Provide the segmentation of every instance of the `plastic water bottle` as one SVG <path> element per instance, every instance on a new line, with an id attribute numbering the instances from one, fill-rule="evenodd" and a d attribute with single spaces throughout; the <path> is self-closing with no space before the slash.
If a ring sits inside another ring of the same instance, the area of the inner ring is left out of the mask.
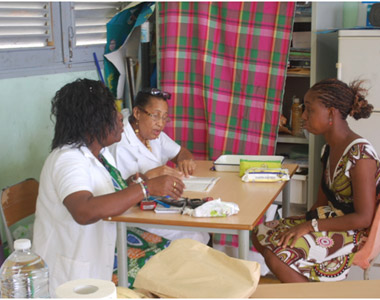
<path id="1" fill-rule="evenodd" d="M 19 239 L 14 242 L 14 247 L 15 251 L 8 257 L 0 268 L 1 290 L 1 298 L 49 298 L 49 284 L 48 267 L 41 257 L 31 251 L 31 241 L 28 239 Z"/>

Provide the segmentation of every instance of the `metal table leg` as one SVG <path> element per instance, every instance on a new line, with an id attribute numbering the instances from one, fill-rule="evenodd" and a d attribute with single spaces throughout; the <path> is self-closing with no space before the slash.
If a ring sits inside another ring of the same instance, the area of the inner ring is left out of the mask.
<path id="1" fill-rule="evenodd" d="M 282 202 L 282 217 L 289 217 L 290 213 L 290 181 L 288 181 L 285 185 L 285 186 L 282 192 L 283 197 Z"/>
<path id="2" fill-rule="evenodd" d="M 126 235 L 127 233 L 126 224 L 122 222 L 117 222 L 117 244 L 118 266 L 118 286 L 127 287 L 128 287 L 128 275 L 127 254 L 127 239 Z"/>
<path id="3" fill-rule="evenodd" d="M 249 247 L 249 230 L 239 230 L 238 237 L 239 247 L 238 252 L 239 250 L 239 258 L 242 259 L 246 260 L 248 259 Z"/>

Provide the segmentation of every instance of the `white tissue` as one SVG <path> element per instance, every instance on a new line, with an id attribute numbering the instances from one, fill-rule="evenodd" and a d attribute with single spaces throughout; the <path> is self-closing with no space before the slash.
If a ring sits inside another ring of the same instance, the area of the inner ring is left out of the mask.
<path id="1" fill-rule="evenodd" d="M 219 198 L 217 199 L 213 200 L 205 203 L 201 205 L 194 209 L 191 209 L 186 207 L 183 212 L 183 214 L 187 214 L 196 217 L 224 217 L 239 213 L 239 207 L 236 203 L 230 202 L 224 202 Z"/>
<path id="2" fill-rule="evenodd" d="M 98 279 L 79 279 L 64 283 L 56 288 L 56 294 L 57 298 L 86 298 L 109 299 L 117 299 L 116 285 L 111 281 L 102 280 Z"/>

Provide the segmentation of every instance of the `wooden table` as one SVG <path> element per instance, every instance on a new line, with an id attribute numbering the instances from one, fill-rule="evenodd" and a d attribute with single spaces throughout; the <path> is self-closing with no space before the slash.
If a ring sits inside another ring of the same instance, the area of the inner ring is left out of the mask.
<path id="1" fill-rule="evenodd" d="M 276 198 L 281 191 L 283 191 L 284 203 L 284 207 L 289 207 L 289 186 L 287 182 L 265 183 L 248 183 L 242 182 L 237 172 L 219 172 L 210 170 L 213 165 L 213 161 L 196 161 L 197 167 L 194 176 L 205 177 L 221 177 L 209 193 L 191 192 L 185 192 L 183 196 L 195 198 L 210 196 L 214 198 L 221 198 L 222 201 L 238 203 L 240 209 L 239 213 L 235 215 L 227 217 L 221 217 L 197 218 L 186 215 L 176 214 L 157 214 L 152 211 L 143 211 L 137 206 L 131 208 L 123 214 L 112 218 L 111 221 L 117 221 L 117 229 L 118 269 L 119 285 L 128 287 L 127 266 L 127 256 L 126 227 L 138 227 L 142 228 L 151 227 L 179 230 L 202 231 L 214 233 L 237 234 L 239 243 L 239 258 L 243 259 L 247 259 L 249 250 L 249 232 L 261 218 L 268 208 Z M 287 168 L 291 176 L 294 174 L 298 166 L 295 164 L 287 164 L 282 167 Z"/>
<path id="2" fill-rule="evenodd" d="M 258 284 L 257 288 L 250 298 L 292 298 L 290 299 L 299 298 L 330 298 L 328 299 L 337 298 L 380 298 L 380 280 L 359 280 L 355 281 L 343 280 L 345 281 L 331 282 L 317 282 L 295 283 L 262 284 Z"/>

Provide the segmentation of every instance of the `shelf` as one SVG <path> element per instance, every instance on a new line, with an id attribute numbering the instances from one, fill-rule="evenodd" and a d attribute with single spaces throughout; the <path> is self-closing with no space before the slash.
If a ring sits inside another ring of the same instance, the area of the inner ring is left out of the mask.
<path id="1" fill-rule="evenodd" d="M 311 23 L 311 15 L 310 17 L 308 16 L 295 16 L 295 18 L 294 22 L 299 23 Z"/>
<path id="2" fill-rule="evenodd" d="M 297 172 L 302 172 L 302 170 L 307 169 L 309 168 L 308 161 L 307 159 L 303 159 L 301 158 L 297 159 L 293 159 L 285 158 L 283 162 L 285 164 L 297 164 L 298 166 Z M 298 175 L 296 176 L 306 176 L 308 175 L 296 174 L 292 176 Z M 299 177 L 298 179 L 300 179 Z"/>
<path id="3" fill-rule="evenodd" d="M 291 135 L 283 134 L 279 134 L 278 136 L 277 143 L 285 143 L 302 144 L 308 144 L 309 142 L 307 138 L 305 137 L 296 137 Z"/>
<path id="4" fill-rule="evenodd" d="M 291 69 L 288 69 L 287 72 L 287 76 L 300 77 L 310 77 L 310 69 L 308 68 L 295 68 Z"/>
<path id="5" fill-rule="evenodd" d="M 287 77 L 298 77 L 309 78 L 310 76 L 310 74 L 300 74 L 289 72 L 287 72 Z"/>

